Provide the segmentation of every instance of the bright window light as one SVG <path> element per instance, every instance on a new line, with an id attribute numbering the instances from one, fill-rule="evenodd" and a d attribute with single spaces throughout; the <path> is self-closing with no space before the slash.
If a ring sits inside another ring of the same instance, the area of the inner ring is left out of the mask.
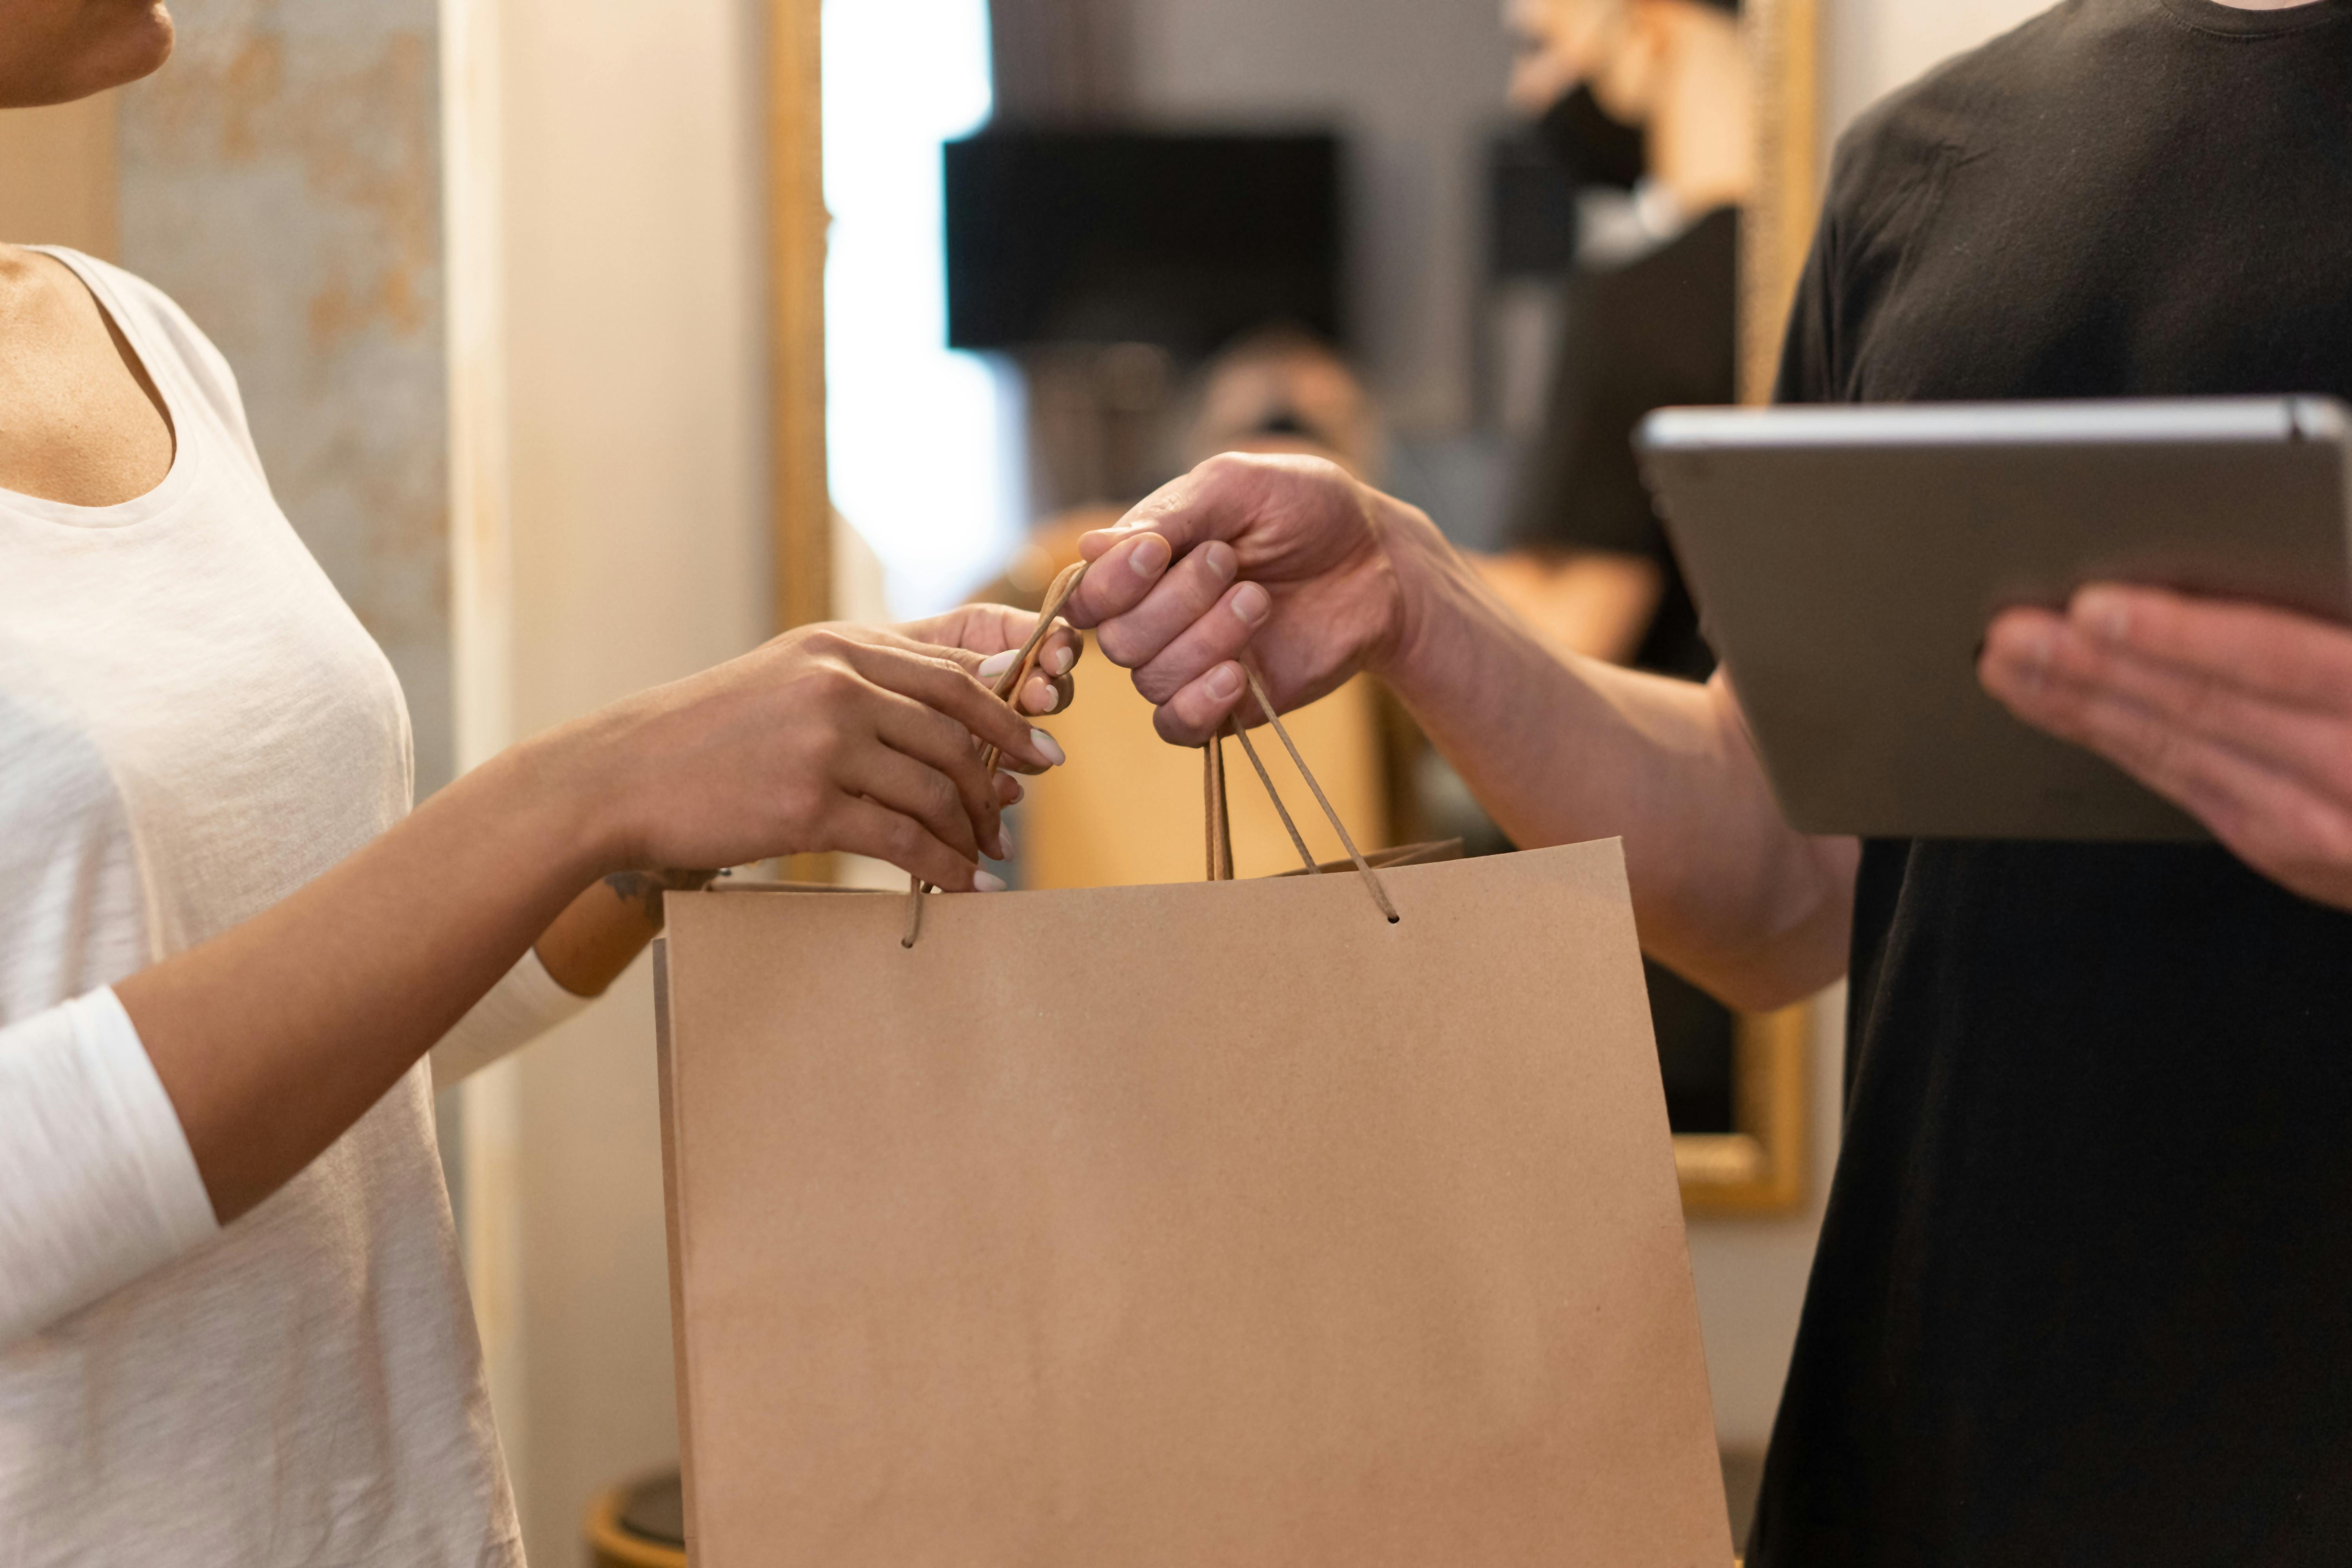
<path id="1" fill-rule="evenodd" d="M 1004 372 L 980 357 L 946 349 L 941 143 L 978 128 L 992 103 L 987 0 L 825 0 L 822 13 L 825 196 L 833 216 L 826 280 L 828 461 L 835 504 L 883 558 L 893 614 L 911 617 L 950 607 L 993 575 L 1018 540 L 1023 510 L 1017 448 L 1018 400 Z"/>

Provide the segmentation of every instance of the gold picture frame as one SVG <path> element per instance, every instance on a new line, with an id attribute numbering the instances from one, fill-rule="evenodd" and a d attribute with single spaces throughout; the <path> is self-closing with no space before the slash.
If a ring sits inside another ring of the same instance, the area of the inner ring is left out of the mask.
<path id="1" fill-rule="evenodd" d="M 829 221 L 823 191 L 820 0 L 770 0 L 767 11 L 771 439 L 773 617 L 776 631 L 831 618 L 832 532 L 825 438 L 824 274 Z"/>
<path id="2" fill-rule="evenodd" d="M 1819 211 L 1819 0 L 1748 0 L 1743 13 L 1756 69 L 1754 100 L 1758 183 L 1742 219 L 1738 367 L 1742 402 L 1769 402 L 1788 312 L 1810 247 Z M 1734 1045 L 1734 1129 L 1729 1134 L 1676 1136 L 1674 1150 L 1685 1213 L 1706 1215 L 1769 1215 L 1801 1211 L 1808 1202 L 1810 1066 L 1819 1001 L 1738 1019 Z"/>
<path id="3" fill-rule="evenodd" d="M 830 616 L 832 516 L 826 480 L 824 302 L 827 217 L 823 200 L 819 0 L 768 0 L 771 421 L 774 622 L 779 631 Z M 1756 121 L 1759 182 L 1743 220 L 1739 363 L 1742 400 L 1759 404 L 1769 396 L 1787 311 L 1811 237 L 1819 204 L 1819 0 L 1748 0 L 1745 23 L 1757 63 Z M 1677 1173 L 1686 1211 L 1697 1215 L 1776 1215 L 1801 1210 L 1809 1197 L 1809 1065 L 1818 1003 L 1739 1018 L 1735 1039 L 1734 1131 L 1675 1139 Z M 808 880 L 829 880 L 825 858 L 811 857 L 786 873 Z"/>

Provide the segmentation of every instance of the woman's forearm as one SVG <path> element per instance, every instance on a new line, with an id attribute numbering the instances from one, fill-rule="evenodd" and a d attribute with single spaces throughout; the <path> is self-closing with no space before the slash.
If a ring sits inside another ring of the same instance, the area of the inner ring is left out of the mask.
<path id="1" fill-rule="evenodd" d="M 913 629 L 958 637 L 961 646 L 928 645 L 892 628 L 799 627 L 727 664 L 627 700 L 508 752 L 445 789 L 384 837 L 259 916 L 114 986 L 173 1107 L 217 1216 L 225 1222 L 260 1201 L 339 1137 L 515 964 L 583 889 L 604 874 L 646 865 L 728 865 L 801 850 L 843 850 L 887 859 L 948 890 L 983 887 L 977 858 L 998 840 L 1003 783 L 982 765 L 983 742 L 1009 765 L 1041 770 L 1060 759 L 1053 743 L 976 677 L 982 661 L 1027 636 L 1034 617 L 979 611 Z M 577 975 L 613 962 L 609 929 L 585 952 L 558 956 Z"/>
<path id="2" fill-rule="evenodd" d="M 1698 686 L 1555 652 L 1524 625 L 1420 514 L 1391 503 L 1381 522 L 1403 602 L 1402 635 L 1378 668 L 1512 840 L 1530 847 L 1606 835 L 1622 836 L 1643 942 L 1653 953 L 1737 1005 L 1765 1008 L 1804 995 L 1843 973 L 1856 849 L 1851 840 L 1807 838 L 1782 819 L 1727 683 Z"/>
<path id="3" fill-rule="evenodd" d="M 147 968 L 114 987 L 175 1109 L 217 1215 L 225 1224 L 288 1181 L 371 1107 L 522 954 L 581 889 L 608 869 L 614 848 L 566 747 L 578 743 L 562 733 L 508 752 L 445 789 L 383 837 L 271 909 L 207 942 Z"/>

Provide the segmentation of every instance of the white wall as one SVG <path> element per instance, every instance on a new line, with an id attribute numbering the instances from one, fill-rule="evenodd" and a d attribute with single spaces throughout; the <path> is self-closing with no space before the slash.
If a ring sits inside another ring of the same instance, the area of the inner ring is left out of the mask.
<path id="1" fill-rule="evenodd" d="M 1950 56 L 1987 40 L 2051 5 L 2053 0 L 1826 0 L 1824 10 L 1824 147 L 1867 104 Z"/>
<path id="2" fill-rule="evenodd" d="M 760 49 L 753 0 L 583 5 L 572 0 L 499 0 L 502 136 L 513 727 L 526 734 L 645 686 L 684 675 L 752 647 L 769 630 Z M 506 1088 L 507 1192 L 485 1193 L 488 1171 L 468 1172 L 475 1201 L 510 1204 L 512 1282 L 496 1386 L 532 1563 L 549 1568 L 584 1561 L 578 1528 L 586 1500 L 604 1485 L 676 1459 L 677 1441 L 649 982 L 642 961 L 590 1012 L 522 1054 Z"/>
<path id="3" fill-rule="evenodd" d="M 167 68 L 115 93 L 120 260 L 172 295 L 230 360 L 277 501 L 398 674 L 412 720 L 419 793 L 437 788 L 453 774 L 445 350 L 435 69 L 438 19 L 434 0 L 178 0 L 176 48 Z"/>

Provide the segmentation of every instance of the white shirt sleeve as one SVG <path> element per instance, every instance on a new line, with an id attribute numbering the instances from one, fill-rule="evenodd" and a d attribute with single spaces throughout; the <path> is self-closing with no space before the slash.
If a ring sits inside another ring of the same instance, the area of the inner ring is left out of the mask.
<path id="1" fill-rule="evenodd" d="M 131 1022 L 110 989 L 101 989 L 0 1029 L 0 1350 L 7 1347 L 213 1237 L 219 1229 L 180 1121 Z"/>
<path id="2" fill-rule="evenodd" d="M 448 1088 L 582 1011 L 593 1000 L 567 991 L 551 976 L 534 950 L 528 950 L 509 973 L 460 1020 L 430 1052 L 436 1089 Z"/>

